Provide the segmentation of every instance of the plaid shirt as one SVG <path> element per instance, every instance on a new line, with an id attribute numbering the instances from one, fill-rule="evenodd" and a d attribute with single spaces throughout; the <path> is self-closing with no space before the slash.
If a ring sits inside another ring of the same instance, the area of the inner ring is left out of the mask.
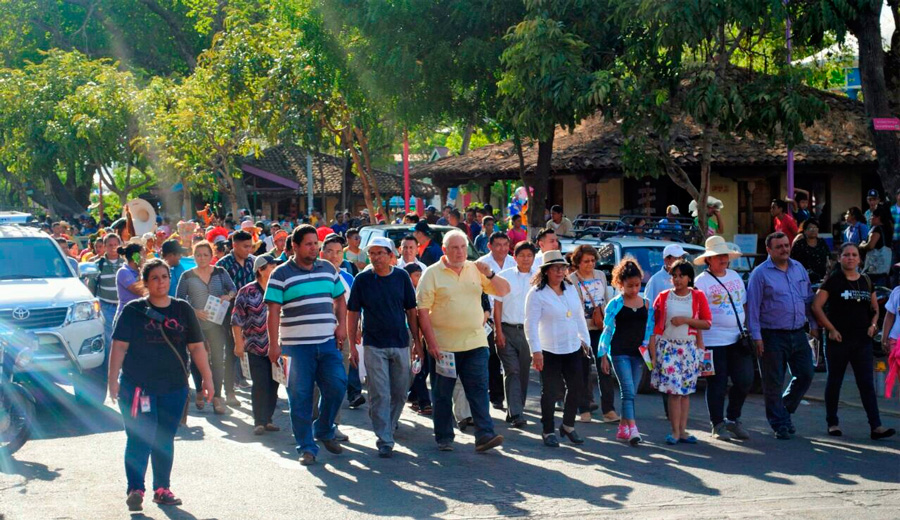
<path id="1" fill-rule="evenodd" d="M 893 243 L 896 244 L 900 241 L 900 206 L 894 203 L 890 208 L 894 224 L 893 237 Z"/>
<path id="2" fill-rule="evenodd" d="M 255 275 L 253 271 L 253 265 L 255 261 L 255 256 L 251 254 L 245 259 L 243 267 L 239 264 L 233 254 L 234 253 L 230 253 L 219 260 L 216 265 L 221 267 L 226 270 L 231 277 L 236 287 L 241 288 L 250 283 L 255 281 Z"/>

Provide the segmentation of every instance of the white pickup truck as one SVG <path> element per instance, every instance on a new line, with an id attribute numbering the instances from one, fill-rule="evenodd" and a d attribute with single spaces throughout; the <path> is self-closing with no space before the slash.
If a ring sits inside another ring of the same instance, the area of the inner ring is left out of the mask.
<path id="1" fill-rule="evenodd" d="M 17 334 L 33 333 L 38 343 L 27 366 L 17 367 L 17 374 L 38 383 L 59 381 L 60 376 L 71 379 L 77 399 L 91 403 L 102 403 L 106 396 L 105 349 L 102 318 L 98 301 L 80 280 L 54 240 L 36 228 L 13 224 L 0 224 L 0 332 L 15 339 Z"/>

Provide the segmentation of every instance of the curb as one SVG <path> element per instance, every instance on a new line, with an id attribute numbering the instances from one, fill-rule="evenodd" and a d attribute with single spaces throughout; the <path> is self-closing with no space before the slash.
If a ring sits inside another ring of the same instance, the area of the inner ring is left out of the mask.
<path id="1" fill-rule="evenodd" d="M 838 405 L 850 407 L 858 409 L 865 409 L 862 405 L 858 403 L 840 400 Z M 888 411 L 879 409 L 879 414 L 883 416 L 888 416 L 896 418 L 900 418 L 900 412 Z M 825 402 L 824 398 L 812 396 L 807 395 L 802 398 L 812 402 L 824 403 Z"/>

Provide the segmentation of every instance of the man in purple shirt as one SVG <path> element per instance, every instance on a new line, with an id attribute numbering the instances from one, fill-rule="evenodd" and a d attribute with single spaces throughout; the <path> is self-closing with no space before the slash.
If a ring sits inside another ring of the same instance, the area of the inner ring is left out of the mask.
<path id="1" fill-rule="evenodd" d="M 778 439 L 788 440 L 795 431 L 791 418 L 812 381 L 813 365 L 805 330 L 808 322 L 814 335 L 818 334 L 816 322 L 808 318 L 810 305 L 814 297 L 807 272 L 800 263 L 790 258 L 790 241 L 784 233 L 776 232 L 766 237 L 766 247 L 769 257 L 751 273 L 747 291 L 747 325 L 755 343 L 760 363 L 767 418 Z M 790 367 L 792 379 L 783 394 L 785 367 Z"/>

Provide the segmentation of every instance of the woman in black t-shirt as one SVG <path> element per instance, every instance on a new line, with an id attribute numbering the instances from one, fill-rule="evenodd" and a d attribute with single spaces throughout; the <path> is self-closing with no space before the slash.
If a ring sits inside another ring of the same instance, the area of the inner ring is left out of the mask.
<path id="1" fill-rule="evenodd" d="M 188 351 L 196 361 L 202 376 L 201 396 L 209 400 L 213 394 L 212 377 L 199 323 L 191 306 L 183 300 L 168 297 L 170 277 L 168 264 L 159 259 L 152 259 L 142 267 L 142 280 L 149 293 L 148 297 L 134 300 L 125 305 L 115 327 L 109 365 L 109 394 L 113 402 L 118 401 L 127 437 L 125 460 L 127 483 L 127 504 L 130 511 L 141 511 L 145 488 L 144 480 L 149 458 L 153 463 L 153 501 L 162 505 L 181 505 L 181 500 L 176 498 L 169 489 L 174 452 L 174 437 L 186 405 L 188 393 Z"/>
<path id="2" fill-rule="evenodd" d="M 828 373 L 825 392 L 826 414 L 829 435 L 842 436 L 837 414 L 838 400 L 847 365 L 851 365 L 864 408 L 867 414 L 873 440 L 892 436 L 896 431 L 881 426 L 873 378 L 873 353 L 872 338 L 877 330 L 878 314 L 879 310 L 872 284 L 868 277 L 858 272 L 860 260 L 859 247 L 852 243 L 844 243 L 840 250 L 840 267 L 827 278 L 818 291 L 811 308 L 818 322 L 828 333 L 828 342 L 825 349 L 825 354 Z M 823 310 L 827 302 L 828 310 Z"/>

